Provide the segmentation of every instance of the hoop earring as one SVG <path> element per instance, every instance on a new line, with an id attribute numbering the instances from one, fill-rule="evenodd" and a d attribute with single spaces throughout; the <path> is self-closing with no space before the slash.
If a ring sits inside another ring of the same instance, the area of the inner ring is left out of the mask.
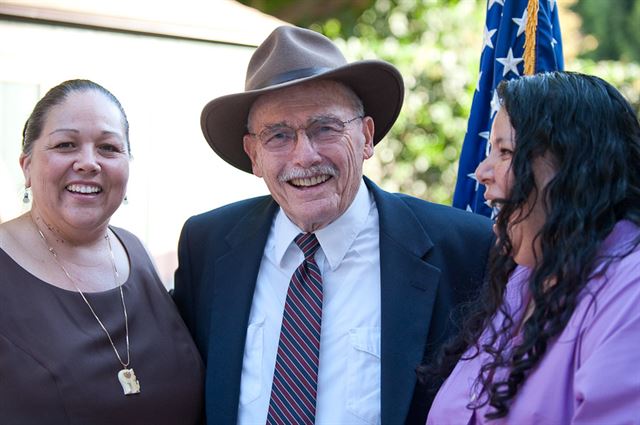
<path id="1" fill-rule="evenodd" d="M 25 187 L 22 201 L 24 204 L 28 204 L 30 202 L 30 198 L 28 190 L 29 189 Z"/>

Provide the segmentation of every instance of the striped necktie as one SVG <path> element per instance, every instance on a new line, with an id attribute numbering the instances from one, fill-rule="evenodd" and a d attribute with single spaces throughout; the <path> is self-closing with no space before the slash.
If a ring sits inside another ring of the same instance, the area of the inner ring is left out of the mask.
<path id="1" fill-rule="evenodd" d="M 304 253 L 304 259 L 291 278 L 286 298 L 269 405 L 267 424 L 314 424 L 315 417 L 322 309 L 322 281 L 320 271 L 314 257 L 319 247 L 319 242 L 313 233 L 301 233 L 295 238 L 295 242 Z"/>

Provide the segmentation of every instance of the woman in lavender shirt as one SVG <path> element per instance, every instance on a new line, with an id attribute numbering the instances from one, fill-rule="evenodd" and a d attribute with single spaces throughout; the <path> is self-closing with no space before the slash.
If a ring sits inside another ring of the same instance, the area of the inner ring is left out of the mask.
<path id="1" fill-rule="evenodd" d="M 557 72 L 506 81 L 497 88 L 502 106 L 492 125 L 490 154 L 476 169 L 477 179 L 486 186 L 485 198 L 499 209 L 495 225 L 497 240 L 490 261 L 490 278 L 483 296 L 455 341 L 450 342 L 437 364 L 419 368 L 420 378 L 438 384 L 438 376 L 450 375 L 439 391 L 429 413 L 427 424 L 640 424 L 640 125 L 635 112 L 618 91 L 600 78 L 578 74 Z"/>

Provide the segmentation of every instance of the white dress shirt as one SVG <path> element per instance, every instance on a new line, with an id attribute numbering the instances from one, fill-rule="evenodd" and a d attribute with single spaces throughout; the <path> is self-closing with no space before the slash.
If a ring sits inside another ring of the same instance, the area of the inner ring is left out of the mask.
<path id="1" fill-rule="evenodd" d="M 380 333 L 381 321 L 379 234 L 378 212 L 373 198 L 362 181 L 355 199 L 344 214 L 328 226 L 315 233 L 321 246 L 315 257 L 322 274 L 323 288 L 323 302 L 316 410 L 316 424 L 380 424 Z M 291 276 L 304 259 L 302 252 L 292 240 L 302 231 L 280 209 L 271 227 L 258 274 L 249 320 L 243 362 L 238 420 L 240 424 L 265 424 L 267 415 L 285 301 Z"/>

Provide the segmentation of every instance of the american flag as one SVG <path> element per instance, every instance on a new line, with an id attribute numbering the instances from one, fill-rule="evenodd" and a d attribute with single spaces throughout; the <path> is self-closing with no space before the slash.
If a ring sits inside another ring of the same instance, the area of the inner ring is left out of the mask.
<path id="1" fill-rule="evenodd" d="M 525 73 L 525 62 L 529 63 L 528 73 L 560 70 L 564 68 L 560 28 L 556 0 L 488 0 L 478 80 L 459 163 L 459 168 L 453 203 L 455 207 L 490 216 L 491 208 L 486 205 L 483 196 L 485 188 L 476 181 L 474 172 L 477 166 L 487 155 L 489 134 L 492 121 L 499 108 L 499 104 L 495 88 L 501 80 L 516 78 Z M 526 56 L 525 51 L 525 37 L 529 37 L 528 44 L 535 42 L 534 49 L 530 47 Z"/>

